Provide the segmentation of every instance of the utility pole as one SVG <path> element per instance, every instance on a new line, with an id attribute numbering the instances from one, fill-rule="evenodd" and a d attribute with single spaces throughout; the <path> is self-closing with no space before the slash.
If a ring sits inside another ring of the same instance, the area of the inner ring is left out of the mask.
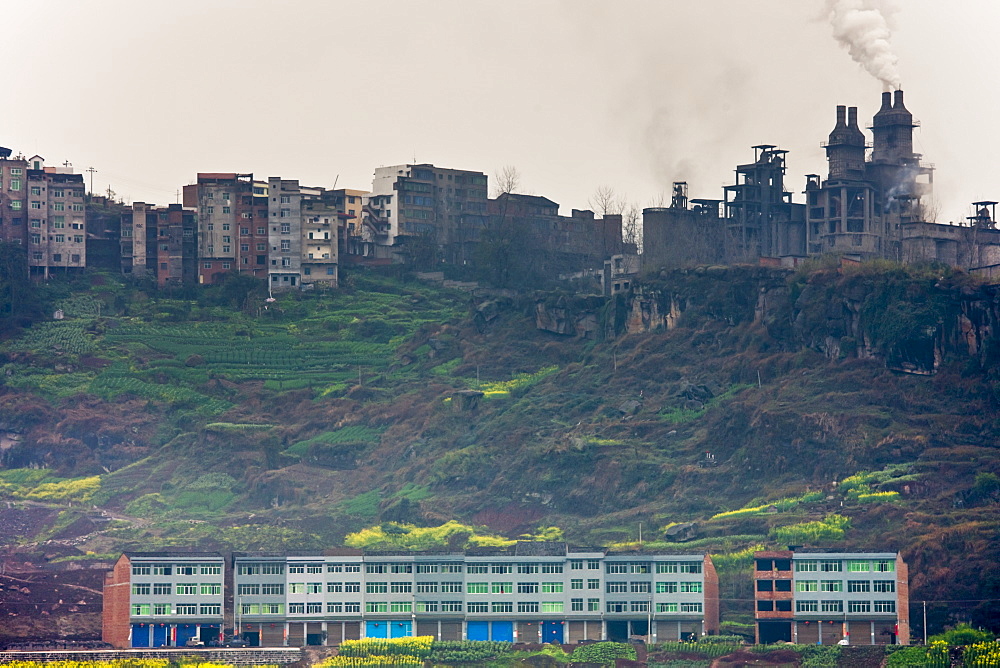
<path id="1" fill-rule="evenodd" d="M 92 196 L 94 192 L 93 189 L 93 175 L 98 171 L 91 166 L 86 169 L 90 176 L 90 193 Z"/>
<path id="2" fill-rule="evenodd" d="M 923 600 L 923 642 L 926 647 L 928 640 L 927 617 L 927 602 Z"/>

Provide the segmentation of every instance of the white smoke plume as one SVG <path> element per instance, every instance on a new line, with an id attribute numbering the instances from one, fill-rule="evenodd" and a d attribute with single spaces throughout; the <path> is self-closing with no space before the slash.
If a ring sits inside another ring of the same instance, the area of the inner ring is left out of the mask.
<path id="1" fill-rule="evenodd" d="M 857 62 L 867 71 L 882 82 L 887 89 L 899 89 L 900 79 L 897 68 L 898 59 L 891 46 L 891 21 L 899 6 L 895 0 L 825 0 L 835 39 L 847 49 L 853 60 Z"/>

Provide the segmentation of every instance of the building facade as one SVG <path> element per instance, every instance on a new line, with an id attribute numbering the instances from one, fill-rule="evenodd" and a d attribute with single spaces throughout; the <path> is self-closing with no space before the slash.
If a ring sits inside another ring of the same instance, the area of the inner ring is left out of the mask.
<path id="1" fill-rule="evenodd" d="M 192 209 L 185 209 L 179 204 L 171 204 L 164 208 L 136 201 L 121 217 L 121 269 L 123 274 L 138 279 L 146 277 L 153 278 L 160 287 L 197 282 L 197 212 Z"/>
<path id="2" fill-rule="evenodd" d="M 574 550 L 560 543 L 519 543 L 514 548 L 470 550 L 464 553 L 385 553 L 320 555 L 238 554 L 233 556 L 235 627 L 250 643 L 270 646 L 338 643 L 349 638 L 430 635 L 440 639 L 504 640 L 522 642 L 575 642 L 585 639 L 627 639 L 635 635 L 661 641 L 695 637 L 718 630 L 718 581 L 709 556 L 640 553 L 616 554 L 597 549 Z"/>
<path id="3" fill-rule="evenodd" d="M 206 643 L 220 640 L 224 624 L 225 560 L 219 553 L 173 552 L 133 552 L 123 554 L 105 577 L 102 640 L 119 648 L 185 646 L 188 640 L 194 638 Z"/>
<path id="4" fill-rule="evenodd" d="M 757 642 L 766 644 L 782 641 L 804 644 L 836 644 L 844 642 L 854 645 L 909 644 L 909 607 L 907 566 L 898 553 L 834 553 L 790 551 L 764 551 L 755 553 L 755 617 Z"/>

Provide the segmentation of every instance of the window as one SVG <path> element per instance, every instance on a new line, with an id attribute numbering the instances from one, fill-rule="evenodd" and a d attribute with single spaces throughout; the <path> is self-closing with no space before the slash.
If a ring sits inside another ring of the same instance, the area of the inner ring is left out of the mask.
<path id="1" fill-rule="evenodd" d="M 792 612 L 792 600 L 776 600 L 775 603 L 775 610 L 779 611 Z"/>
<path id="2" fill-rule="evenodd" d="M 628 572 L 628 565 L 621 563 L 608 563 L 606 566 L 606 572 L 610 574 L 623 574 Z"/>
<path id="3" fill-rule="evenodd" d="M 587 598 L 587 611 L 592 612 L 600 612 L 600 599 L 596 598 Z"/>
<path id="4" fill-rule="evenodd" d="M 697 574 L 702 572 L 702 562 L 681 562 L 679 565 L 679 573 Z"/>
<path id="5" fill-rule="evenodd" d="M 280 218 L 285 218 L 290 217 L 290 209 L 282 208 L 279 215 Z M 282 223 L 282 233 L 286 233 L 285 226 L 290 224 Z M 290 226 L 289 229 L 290 232 Z"/>
<path id="6" fill-rule="evenodd" d="M 467 572 L 471 574 L 475 574 L 488 573 L 489 569 L 488 565 L 484 564 L 470 564 L 468 567 Z"/>
<path id="7" fill-rule="evenodd" d="M 173 570 L 171 565 L 153 565 L 153 575 L 172 575 Z"/>
<path id="8" fill-rule="evenodd" d="M 162 616 L 171 614 L 172 610 L 171 604 L 167 603 L 154 603 L 153 606 L 153 615 Z"/>
<path id="9" fill-rule="evenodd" d="M 509 613 L 513 612 L 513 602 L 493 602 L 491 607 L 493 613 Z"/>
<path id="10" fill-rule="evenodd" d="M 757 580 L 756 585 L 756 590 L 760 592 L 768 592 L 773 591 L 773 581 L 771 580 L 761 579 L 763 580 Z"/>
<path id="11" fill-rule="evenodd" d="M 370 582 L 366 584 L 366 593 L 373 594 L 383 594 L 388 593 L 388 583 L 384 582 Z"/>
<path id="12" fill-rule="evenodd" d="M 656 593 L 676 593 L 678 590 L 678 582 L 669 582 L 661 581 L 656 583 Z"/>
<path id="13" fill-rule="evenodd" d="M 197 605 L 191 604 L 178 604 L 176 607 L 176 615 L 197 615 Z"/>
<path id="14" fill-rule="evenodd" d="M 606 582 L 606 593 L 624 593 L 628 591 L 628 582 Z"/>
<path id="15" fill-rule="evenodd" d="M 153 583 L 153 595 L 172 595 L 172 584 L 168 583 Z"/>
<path id="16" fill-rule="evenodd" d="M 416 588 L 417 593 L 438 593 L 438 582 L 424 582 L 422 583 L 417 583 Z"/>
<path id="17" fill-rule="evenodd" d="M 570 570 L 583 570 L 583 560 L 570 560 Z"/>
<path id="18" fill-rule="evenodd" d="M 82 235 L 74 235 L 73 238 L 74 243 L 81 243 L 85 240 L 84 239 Z M 77 256 L 76 260 L 80 259 Z"/>
<path id="19" fill-rule="evenodd" d="M 896 609 L 895 601 L 874 601 L 874 613 L 895 613 Z"/>
<path id="20" fill-rule="evenodd" d="M 253 575 L 260 574 L 261 570 L 259 564 L 242 564 L 238 566 L 238 574 L 243 575 Z M 211 268 L 211 263 L 205 263 L 205 268 Z"/>
<path id="21" fill-rule="evenodd" d="M 222 586 L 217 583 L 202 583 L 200 586 L 200 595 L 220 595 Z"/>
<path id="22" fill-rule="evenodd" d="M 323 583 L 318 583 L 312 582 L 306 584 L 306 593 L 323 593 Z"/>
<path id="23" fill-rule="evenodd" d="M 559 613 L 564 612 L 564 601 L 543 601 L 541 605 L 541 612 L 546 613 Z"/>
<path id="24" fill-rule="evenodd" d="M 508 574 L 513 572 L 513 566 L 508 564 L 491 564 L 491 572 L 495 574 Z"/>
<path id="25" fill-rule="evenodd" d="M 632 601 L 630 604 L 630 612 L 649 612 L 649 601 Z"/>
<path id="26" fill-rule="evenodd" d="M 796 572 L 818 572 L 818 562 L 813 560 L 808 561 L 795 561 L 795 568 Z"/>
<path id="27" fill-rule="evenodd" d="M 801 580 L 796 582 L 796 592 L 813 592 L 818 591 L 818 581 L 805 580 Z"/>
<path id="28" fill-rule="evenodd" d="M 41 228 L 41 220 L 37 219 L 32 219 L 30 222 L 30 228 Z M 131 236 L 131 230 L 123 230 L 122 235 L 125 236 Z"/>
<path id="29" fill-rule="evenodd" d="M 821 612 L 828 612 L 843 613 L 843 602 L 838 600 L 822 600 L 821 603 Z"/>
<path id="30" fill-rule="evenodd" d="M 441 582 L 441 593 L 461 593 L 463 589 L 461 582 Z"/>
<path id="31" fill-rule="evenodd" d="M 590 590 L 600 590 L 600 579 L 588 579 L 587 584 L 587 588 Z"/>
<path id="32" fill-rule="evenodd" d="M 800 600 L 796 602 L 796 612 L 818 612 L 818 601 L 812 600 Z"/>
<path id="33" fill-rule="evenodd" d="M 608 602 L 606 605 L 606 611 L 610 613 L 622 613 L 627 611 L 628 604 L 625 602 Z"/>
<path id="34" fill-rule="evenodd" d="M 680 582 L 680 593 L 701 593 L 703 590 L 701 582 Z"/>
<path id="35" fill-rule="evenodd" d="M 390 573 L 413 573 L 413 564 L 408 563 L 404 564 L 395 564 L 390 564 Z"/>
<path id="36" fill-rule="evenodd" d="M 467 612 L 472 613 L 485 613 L 489 611 L 489 604 L 485 602 L 470 602 L 466 604 Z"/>
<path id="37" fill-rule="evenodd" d="M 870 592 L 871 582 L 866 580 L 859 581 L 853 580 L 849 580 L 847 583 L 847 591 L 851 593 L 859 593 Z"/>
<path id="38" fill-rule="evenodd" d="M 290 564 L 288 570 L 289 574 L 300 574 L 305 573 L 305 568 L 304 564 Z"/>
<path id="39" fill-rule="evenodd" d="M 700 602 L 692 602 L 688 603 L 680 603 L 680 612 L 690 612 L 699 613 L 703 612 L 703 604 Z"/>
<path id="40" fill-rule="evenodd" d="M 571 579 L 571 590 L 583 590 L 583 579 Z"/>
<path id="41" fill-rule="evenodd" d="M 584 600 L 581 598 L 572 598 L 571 601 L 571 611 L 577 612 L 584 610 Z"/>
<path id="42" fill-rule="evenodd" d="M 31 234 L 30 237 L 30 243 L 35 244 L 40 244 L 41 242 L 41 235 L 39 234 Z"/>
<path id="43" fill-rule="evenodd" d="M 359 602 L 344 602 L 344 609 L 345 613 L 361 613 L 361 607 Z"/>
<path id="44" fill-rule="evenodd" d="M 281 575 L 285 573 L 285 569 L 284 564 L 263 564 L 260 572 L 263 574 L 277 575 Z"/>
<path id="45" fill-rule="evenodd" d="M 231 207 L 227 206 L 223 206 L 222 211 L 223 214 L 231 214 Z"/>
<path id="46" fill-rule="evenodd" d="M 261 594 L 266 595 L 284 595 L 284 584 L 261 584 Z"/>
<path id="47" fill-rule="evenodd" d="M 53 262 L 60 262 L 61 260 L 61 254 L 59 253 L 53 253 L 52 258 Z"/>
<path id="48" fill-rule="evenodd" d="M 149 616 L 151 613 L 151 608 L 150 604 L 131 604 L 131 616 Z"/>
<path id="49" fill-rule="evenodd" d="M 261 251 L 266 251 L 266 244 L 262 243 L 258 243 L 257 245 L 256 243 L 256 250 L 260 252 Z"/>
<path id="50" fill-rule="evenodd" d="M 256 615 L 260 614 L 260 604 L 241 604 L 241 613 L 244 615 Z"/>
<path id="51" fill-rule="evenodd" d="M 379 573 L 379 574 L 387 572 L 387 564 L 366 564 L 365 569 L 366 573 Z"/>
<path id="52" fill-rule="evenodd" d="M 761 601 L 757 601 L 756 607 L 757 611 L 766 612 L 773 611 L 773 601 L 767 600 L 763 600 Z"/>
<path id="53" fill-rule="evenodd" d="M 543 563 L 541 566 L 541 572 L 544 574 L 563 573 L 563 563 Z"/>
<path id="54" fill-rule="evenodd" d="M 471 582 L 467 584 L 466 593 L 471 594 L 484 594 L 489 593 L 489 588 L 488 583 L 484 582 Z"/>
<path id="55" fill-rule="evenodd" d="M 658 562 L 656 565 L 656 573 L 678 573 L 678 563 L 670 563 Z"/>
<path id="56" fill-rule="evenodd" d="M 838 592 L 843 591 L 843 582 L 838 580 L 822 580 L 820 583 L 820 591 L 825 592 Z"/>
<path id="57" fill-rule="evenodd" d="M 269 614 L 276 615 L 283 614 L 284 604 L 260 604 L 260 610 L 261 614 Z"/>
<path id="58" fill-rule="evenodd" d="M 524 574 L 539 573 L 539 564 L 525 564 L 521 563 L 523 564 L 518 564 L 517 572 L 520 574 Z"/>
<path id="59" fill-rule="evenodd" d="M 197 574 L 198 566 L 190 565 L 178 565 L 176 568 L 176 575 L 193 575 Z"/>
<path id="60" fill-rule="evenodd" d="M 493 582 L 492 585 L 492 594 L 508 594 L 513 593 L 513 583 L 509 582 Z"/>
<path id="61" fill-rule="evenodd" d="M 327 593 L 343 593 L 343 583 L 339 582 L 327 582 Z"/>
<path id="62" fill-rule="evenodd" d="M 441 573 L 463 573 L 463 564 L 441 564 L 440 569 Z"/>
<path id="63" fill-rule="evenodd" d="M 542 593 L 562 593 L 564 590 L 564 582 L 542 582 Z"/>
<path id="64" fill-rule="evenodd" d="M 651 583 L 647 582 L 630 582 L 630 593 L 649 593 L 651 590 Z"/>
<path id="65" fill-rule="evenodd" d="M 895 586 L 895 582 L 890 580 L 889 581 L 877 580 L 873 582 L 873 591 L 881 593 L 886 593 L 895 592 L 896 588 Z"/>
<path id="66" fill-rule="evenodd" d="M 150 584 L 146 583 L 144 584 L 132 584 L 132 595 L 150 595 Z"/>
<path id="67" fill-rule="evenodd" d="M 461 601 L 441 601 L 441 612 L 462 612 L 463 605 Z"/>
<path id="68" fill-rule="evenodd" d="M 290 251 L 290 240 L 284 239 L 281 242 L 280 247 L 282 252 L 286 252 Z"/>
<path id="69" fill-rule="evenodd" d="M 367 602 L 365 607 L 367 613 L 384 613 L 388 612 L 388 603 L 384 602 Z"/>
<path id="70" fill-rule="evenodd" d="M 266 227 L 258 227 L 256 232 L 258 236 L 262 236 L 266 234 Z"/>
<path id="71" fill-rule="evenodd" d="M 416 612 L 438 612 L 439 606 L 437 602 L 428 602 L 416 602 Z"/>
<path id="72" fill-rule="evenodd" d="M 326 605 L 326 613 L 343 613 L 343 603 L 332 603 L 328 602 Z"/>
<path id="73" fill-rule="evenodd" d="M 12 179 L 10 182 L 10 191 L 21 191 L 21 179 Z"/>
<path id="74" fill-rule="evenodd" d="M 408 613 L 412 611 L 412 602 L 408 601 L 395 601 L 390 603 L 390 612 L 398 613 L 399 612 L 404 612 Z"/>
<path id="75" fill-rule="evenodd" d="M 874 566 L 873 570 L 876 572 L 895 572 L 895 562 L 892 560 L 878 560 L 874 562 Z"/>
<path id="76" fill-rule="evenodd" d="M 55 241 L 60 243 L 65 241 L 65 235 L 61 234 L 57 234 L 56 236 L 55 234 Z"/>
<path id="77" fill-rule="evenodd" d="M 207 615 L 212 616 L 216 616 L 221 615 L 221 605 L 215 604 L 201 604 L 199 607 L 199 614 L 204 616 Z"/>
<path id="78" fill-rule="evenodd" d="M 518 593 L 537 593 L 539 590 L 539 584 L 531 582 L 518 582 Z"/>
<path id="79" fill-rule="evenodd" d="M 247 227 L 242 227 L 241 226 L 240 231 L 241 236 L 246 236 L 250 234 L 250 229 Z M 248 216 L 244 213 L 244 217 Z"/>
<path id="80" fill-rule="evenodd" d="M 437 573 L 439 570 L 439 564 L 418 564 L 416 572 L 419 573 Z"/>
<path id="81" fill-rule="evenodd" d="M 674 613 L 678 612 L 678 604 L 675 602 L 671 603 L 656 603 L 656 613 Z"/>
<path id="82" fill-rule="evenodd" d="M 345 593 L 360 593 L 360 582 L 344 582 L 344 589 Z"/>
<path id="83" fill-rule="evenodd" d="M 390 593 L 408 593 L 412 592 L 412 583 L 408 582 L 392 582 L 390 586 Z"/>
<path id="84" fill-rule="evenodd" d="M 853 613 L 869 613 L 871 608 L 870 601 L 848 601 L 848 612 Z"/>
<path id="85" fill-rule="evenodd" d="M 288 586 L 288 590 L 289 594 L 305 594 L 305 583 L 290 583 Z"/>
<path id="86" fill-rule="evenodd" d="M 848 572 L 869 572 L 871 565 L 869 561 L 850 560 L 848 563 Z"/>
<path id="87" fill-rule="evenodd" d="M 280 196 L 280 203 L 290 203 L 291 199 L 289 195 L 284 195 Z"/>
<path id="88" fill-rule="evenodd" d="M 53 216 L 53 229 L 65 229 L 65 222 L 63 216 Z"/>
<path id="89" fill-rule="evenodd" d="M 22 202 L 19 200 L 12 200 L 10 203 L 10 208 L 13 210 L 18 211 L 22 209 Z M 34 208 L 41 208 L 39 207 L 31 207 Z"/>

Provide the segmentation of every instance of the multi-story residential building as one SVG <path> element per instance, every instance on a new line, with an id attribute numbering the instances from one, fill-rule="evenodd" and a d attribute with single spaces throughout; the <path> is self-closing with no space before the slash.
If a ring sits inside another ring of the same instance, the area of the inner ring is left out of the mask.
<path id="1" fill-rule="evenodd" d="M 160 286 L 185 283 L 197 282 L 197 213 L 192 209 L 185 209 L 179 204 L 157 207 L 141 202 L 137 202 L 121 216 L 121 257 L 123 274 L 136 278 L 153 277 Z"/>
<path id="2" fill-rule="evenodd" d="M 802 644 L 837 644 L 843 641 L 853 645 L 909 644 L 908 567 L 897 552 L 837 553 L 786 550 L 755 552 L 755 613 L 757 640 L 761 643 L 784 641 Z"/>
<path id="3" fill-rule="evenodd" d="M 268 217 L 269 209 L 265 184 L 254 180 L 252 174 L 223 173 L 199 173 L 195 184 L 184 186 L 184 207 L 196 209 L 198 217 L 197 239 L 198 255 L 198 282 L 205 284 L 217 283 L 227 272 L 236 271 L 262 278 L 268 275 Z"/>
<path id="4" fill-rule="evenodd" d="M 122 555 L 105 578 L 102 639 L 118 648 L 183 646 L 192 638 L 207 642 L 220 639 L 224 619 L 225 559 L 216 552 L 130 552 Z"/>
<path id="5" fill-rule="evenodd" d="M 425 254 L 424 263 L 442 260 L 456 265 L 472 261 L 474 248 L 486 223 L 488 177 L 482 172 L 442 168 L 429 164 L 406 164 L 375 169 L 369 204 L 370 229 L 374 235 L 376 244 L 385 247 L 380 253 L 415 259 L 416 254 Z"/>
<path id="6" fill-rule="evenodd" d="M 235 622 L 238 632 L 253 644 L 270 645 L 336 644 L 349 638 L 430 635 L 440 639 L 506 640 L 524 642 L 576 642 L 587 638 L 625 640 L 635 635 L 661 641 L 695 637 L 718 629 L 718 581 L 709 556 L 637 552 L 616 554 L 599 549 L 572 549 L 561 543 L 519 543 L 511 548 L 474 549 L 461 553 L 363 553 L 343 550 L 324 554 L 237 554 L 233 557 Z"/>
<path id="7" fill-rule="evenodd" d="M 276 289 L 297 287 L 301 284 L 302 266 L 302 207 L 303 193 L 298 181 L 271 177 L 268 181 L 269 241 L 270 251 L 268 274 L 271 288 Z"/>
<path id="8" fill-rule="evenodd" d="M 318 285 L 335 288 L 338 284 L 339 246 L 340 229 L 347 220 L 346 215 L 340 213 L 339 207 L 331 193 L 325 192 L 319 198 L 303 200 L 301 215 L 302 224 L 301 233 L 301 281 L 303 286 Z"/>
<path id="9" fill-rule="evenodd" d="M 0 147 L 0 240 L 10 243 L 27 244 L 27 179 L 28 161 L 22 156 L 12 156 L 12 149 Z"/>

